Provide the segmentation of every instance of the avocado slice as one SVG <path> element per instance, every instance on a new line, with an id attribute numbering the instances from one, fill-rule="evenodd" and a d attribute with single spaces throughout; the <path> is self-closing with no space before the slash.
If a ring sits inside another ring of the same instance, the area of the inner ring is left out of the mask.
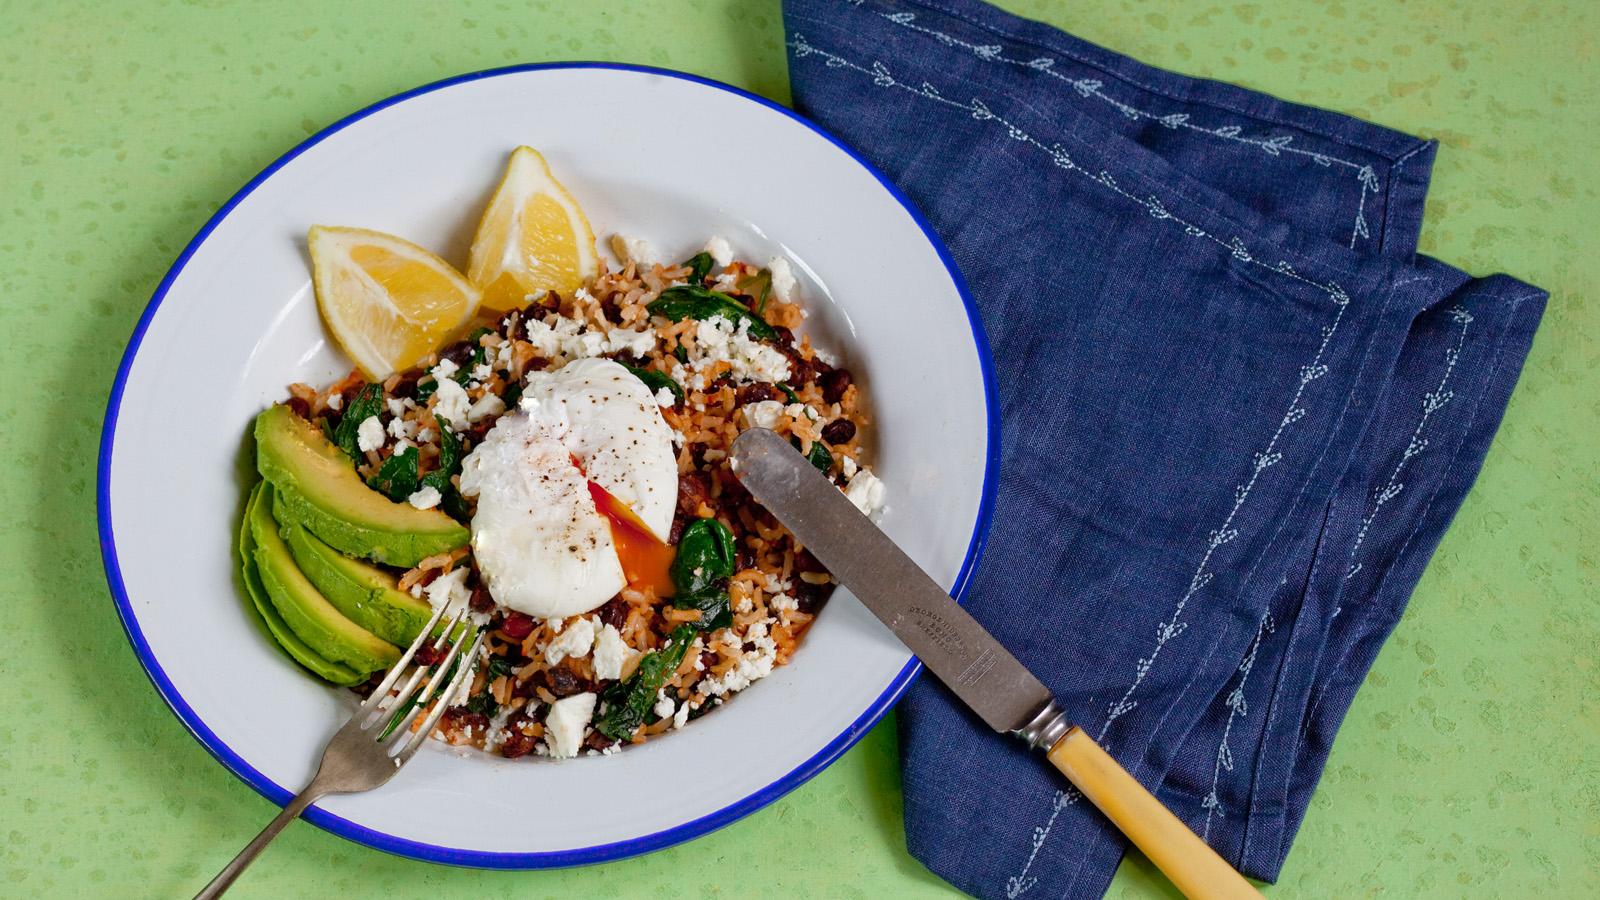
<path id="1" fill-rule="evenodd" d="M 247 502 L 245 514 L 239 533 L 238 548 L 241 560 L 243 581 L 253 609 L 270 636 L 289 657 L 319 677 L 340 686 L 353 686 L 366 680 L 366 675 L 342 664 L 327 660 L 315 652 L 291 630 L 268 599 L 265 587 L 262 583 L 254 554 L 256 546 L 251 527 L 253 511 L 258 504 L 264 483 L 258 483 Z"/>
<path id="2" fill-rule="evenodd" d="M 386 641 L 406 647 L 427 624 L 434 610 L 427 602 L 398 589 L 396 577 L 383 569 L 363 561 L 345 556 L 298 524 L 284 528 L 287 542 L 294 559 L 306 577 L 334 607 L 352 621 Z"/>
<path id="3" fill-rule="evenodd" d="M 258 470 L 277 490 L 273 511 L 283 524 L 302 524 L 326 543 L 345 553 L 404 568 L 412 567 L 426 557 L 464 547 L 470 540 L 470 531 L 438 509 L 420 510 L 407 503 L 392 501 L 363 483 L 349 459 L 310 423 L 279 404 L 259 414 L 254 425 Z"/>
<path id="4" fill-rule="evenodd" d="M 388 667 L 400 657 L 400 650 L 353 623 L 332 606 L 298 568 L 270 510 L 274 489 L 269 483 L 261 489 L 261 495 L 251 511 L 251 532 L 256 545 L 254 554 L 260 579 L 273 606 L 296 635 L 318 655 L 365 673 Z"/>

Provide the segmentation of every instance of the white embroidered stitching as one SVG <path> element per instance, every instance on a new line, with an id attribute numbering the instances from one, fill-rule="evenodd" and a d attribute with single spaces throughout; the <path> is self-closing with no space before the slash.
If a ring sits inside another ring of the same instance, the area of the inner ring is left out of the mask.
<path id="1" fill-rule="evenodd" d="M 801 33 L 795 32 L 788 44 L 797 59 L 820 56 L 827 68 L 846 68 L 870 77 L 875 86 L 895 88 L 968 113 L 974 120 L 994 122 L 1005 129 L 1009 137 L 1045 152 L 1057 167 L 1083 175 L 1144 208 L 1153 218 L 1169 220 L 1182 227 L 1187 236 L 1206 238 L 1226 250 L 1236 259 L 1256 265 L 1324 291 L 1338 309 L 1331 323 L 1321 328 L 1322 339 L 1311 362 L 1301 369 L 1294 397 L 1265 448 L 1254 456 L 1247 480 L 1235 488 L 1234 505 L 1220 527 L 1210 533 L 1206 549 L 1184 595 L 1178 601 L 1170 619 L 1159 624 L 1153 652 L 1137 661 L 1134 679 L 1122 697 L 1111 706 L 1096 739 L 1101 742 L 1115 720 L 1138 706 L 1131 699 L 1155 664 L 1165 644 L 1188 628 L 1180 618 L 1190 599 L 1213 579 L 1208 566 L 1217 549 L 1239 536 L 1232 524 L 1264 471 L 1282 459 L 1276 445 L 1288 427 L 1304 418 L 1306 413 L 1299 403 L 1308 385 L 1329 372 L 1321 361 L 1351 300 L 1337 282 L 1319 283 L 1298 274 L 1286 260 L 1271 264 L 1257 258 L 1237 236 L 1226 240 L 1169 212 L 1157 197 L 1141 198 L 1121 188 L 1107 171 L 1094 174 L 1076 164 L 1060 143 L 1046 144 L 995 112 L 978 97 L 965 104 L 945 97 L 926 80 L 916 87 L 897 80 L 880 60 L 867 67 L 809 44 Z M 1014 900 L 1038 882 L 1028 874 L 1061 809 L 1076 802 L 1080 794 L 1075 791 L 1057 792 L 1049 818 L 1034 830 L 1033 847 L 1022 870 L 1007 881 L 1007 895 Z"/>
<path id="2" fill-rule="evenodd" d="M 1208 127 L 1190 122 L 1188 113 L 1157 114 L 1117 99 L 1103 92 L 1104 82 L 1093 78 L 1074 78 L 1055 71 L 1055 59 L 1045 55 L 1029 59 L 1005 56 L 1000 44 L 976 44 L 935 29 L 916 24 L 916 12 L 879 12 L 875 14 L 900 27 L 929 36 L 947 46 L 962 47 L 983 60 L 1028 68 L 1069 84 L 1083 97 L 1098 99 L 1112 106 L 1129 119 L 1155 121 L 1170 129 L 1180 128 L 1217 138 L 1252 146 L 1273 157 L 1286 153 L 1304 156 L 1325 167 L 1337 164 L 1353 170 L 1360 187 L 1349 247 L 1354 250 L 1357 240 L 1371 238 L 1365 212 L 1365 197 L 1380 190 L 1379 179 L 1371 166 L 1321 152 L 1292 147 L 1293 135 L 1282 135 L 1266 138 L 1244 136 L 1239 125 Z M 860 6 L 859 2 L 850 0 L 851 5 Z"/>
<path id="3" fill-rule="evenodd" d="M 1009 900 L 1014 900 L 1032 888 L 1038 879 L 1027 875 L 1040 849 L 1046 841 L 1055 821 L 1061 810 L 1076 802 L 1082 795 L 1074 789 L 1070 787 L 1067 791 L 1057 790 L 1053 798 L 1051 812 L 1044 825 L 1034 827 L 1031 840 L 1031 850 L 1024 867 L 1019 875 L 1007 878 L 1006 893 Z"/>
<path id="4" fill-rule="evenodd" d="M 1385 485 L 1375 492 L 1372 506 L 1362 521 L 1350 552 L 1351 563 L 1344 577 L 1347 581 L 1363 568 L 1363 564 L 1354 560 L 1365 540 L 1371 526 L 1384 506 L 1402 493 L 1405 486 L 1400 477 L 1408 462 L 1428 446 L 1428 440 L 1423 436 L 1430 417 L 1453 399 L 1453 391 L 1448 390 L 1448 385 L 1466 338 L 1473 316 L 1462 306 L 1454 306 L 1446 312 L 1460 327 L 1455 344 L 1445 352 L 1446 364 L 1435 390 L 1424 393 L 1421 401 L 1422 411 L 1407 445 Z"/>
<path id="5" fill-rule="evenodd" d="M 1230 711 L 1218 747 L 1211 786 L 1201 805 L 1207 811 L 1201 839 L 1208 841 L 1213 818 L 1221 806 L 1217 791 L 1222 770 L 1233 771 L 1234 766 L 1229 741 L 1235 719 L 1248 715 L 1248 708 L 1243 692 L 1250 674 L 1254 666 L 1263 637 L 1274 632 L 1275 624 L 1269 612 L 1264 613 L 1258 625 L 1258 630 L 1243 661 L 1238 668 L 1239 682 L 1223 701 Z"/>

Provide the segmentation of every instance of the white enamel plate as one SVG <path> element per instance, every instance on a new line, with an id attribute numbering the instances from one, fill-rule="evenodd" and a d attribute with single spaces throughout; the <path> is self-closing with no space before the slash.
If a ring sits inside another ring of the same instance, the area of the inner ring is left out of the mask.
<path id="1" fill-rule="evenodd" d="M 470 235 L 512 149 L 536 146 L 583 205 L 601 237 L 617 231 L 647 237 L 666 254 L 688 256 L 711 234 L 727 236 L 739 257 L 760 261 L 784 252 L 797 264 L 814 342 L 837 351 L 871 396 L 875 465 L 889 489 L 883 528 L 943 585 L 959 591 L 977 560 L 997 467 L 998 434 L 987 352 L 974 309 L 946 253 L 908 202 L 868 165 L 813 125 L 776 105 L 726 86 L 671 72 L 575 63 L 497 70 L 430 85 L 373 106 L 308 139 L 244 187 L 196 236 L 161 283 L 130 341 L 107 407 L 99 469 L 99 526 L 108 581 L 132 646 L 164 700 L 215 757 L 255 789 L 280 805 L 310 777 L 323 744 L 348 715 L 350 694 L 321 685 L 272 646 L 245 612 L 233 548 L 244 492 L 254 476 L 247 426 L 261 407 L 284 398 L 289 382 L 327 383 L 351 366 L 327 341 L 315 309 L 304 239 L 310 224 L 358 225 L 404 236 L 463 266 Z M 815 774 L 856 741 L 895 702 L 918 668 L 905 649 L 852 597 L 841 591 L 823 611 L 792 663 L 680 732 L 618 754 L 557 762 L 430 749 L 377 792 L 327 798 L 305 816 L 328 831 L 384 850 L 437 862 L 503 868 L 533 868 L 596 862 L 657 849 L 711 831 L 767 804 Z M 684 779 L 711 760 L 716 777 Z"/>

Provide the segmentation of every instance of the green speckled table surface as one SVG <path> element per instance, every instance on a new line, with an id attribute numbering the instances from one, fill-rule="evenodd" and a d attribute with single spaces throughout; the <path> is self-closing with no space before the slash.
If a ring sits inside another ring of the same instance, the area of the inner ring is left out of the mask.
<path id="1" fill-rule="evenodd" d="M 783 100 L 788 96 L 777 0 L 354 2 L 0 2 L 0 329 L 12 342 L 0 357 L 1 561 L 7 637 L 0 658 L 0 896 L 188 896 L 271 816 L 273 808 L 214 762 L 160 702 L 125 643 L 101 573 L 94 519 L 94 462 L 104 402 L 126 337 L 165 269 L 210 214 L 257 171 L 309 134 L 373 100 L 456 73 L 524 61 L 592 58 L 679 67 Z M 1552 291 L 1543 326 L 1485 469 L 1353 707 L 1274 896 L 1600 896 L 1600 274 L 1600 170 L 1592 153 L 1600 127 L 1600 7 L 1584 2 L 1544 4 L 1366 0 L 1302 4 L 1011 0 L 1005 6 L 1158 65 L 1239 83 L 1441 140 L 1422 249 L 1478 273 L 1505 270 Z M 238 896 L 785 896 L 890 897 L 953 894 L 904 852 L 894 724 L 888 720 L 822 775 L 768 808 L 702 840 L 642 858 L 570 872 L 513 873 L 455 870 L 387 856 L 299 824 L 239 883 Z M 1168 890 L 1146 862 L 1130 858 L 1112 886 L 1111 897 L 1159 895 Z"/>

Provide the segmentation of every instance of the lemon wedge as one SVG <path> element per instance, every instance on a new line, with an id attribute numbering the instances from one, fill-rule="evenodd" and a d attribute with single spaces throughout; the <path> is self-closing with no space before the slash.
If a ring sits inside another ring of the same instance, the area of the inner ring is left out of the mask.
<path id="1" fill-rule="evenodd" d="M 313 281 L 319 309 L 333 337 L 369 379 L 378 380 L 413 365 L 466 323 L 479 306 L 481 293 L 450 264 L 417 245 L 385 233 L 358 228 L 314 226 L 309 230 L 308 244 L 313 266 Z"/>
<path id="2" fill-rule="evenodd" d="M 576 200 L 553 176 L 544 158 L 536 150 L 522 145 L 514 151 L 501 182 L 484 213 L 470 251 L 468 278 L 483 291 L 483 305 L 496 311 L 522 307 L 530 295 L 544 289 L 570 294 L 597 274 L 598 261 L 593 230 Z"/>

